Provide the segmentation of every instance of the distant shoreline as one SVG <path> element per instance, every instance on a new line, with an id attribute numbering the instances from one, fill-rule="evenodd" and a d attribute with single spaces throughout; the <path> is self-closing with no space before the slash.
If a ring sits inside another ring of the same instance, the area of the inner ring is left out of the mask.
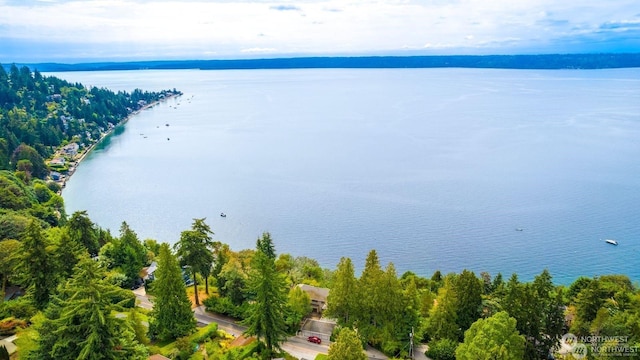
<path id="1" fill-rule="evenodd" d="M 81 163 L 95 147 L 101 143 L 102 141 L 113 133 L 117 127 L 125 125 L 130 119 L 143 111 L 152 107 L 169 99 L 180 96 L 182 94 L 174 94 L 145 105 L 129 114 L 117 124 L 103 133 L 99 139 L 83 151 L 77 158 L 73 160 L 73 166 L 68 171 L 66 175 L 59 181 L 56 182 L 61 186 L 60 195 L 65 187 L 67 182 L 69 181 Z"/>
<path id="2" fill-rule="evenodd" d="M 270 69 L 311 69 L 334 68 L 369 69 L 376 68 L 459 68 L 528 69 L 552 70 L 557 69 L 603 69 L 640 67 L 640 53 L 602 53 L 598 54 L 549 54 L 527 55 L 449 55 L 427 56 L 365 56 L 343 57 L 302 57 L 216 60 L 172 60 L 113 62 L 91 62 L 70 64 L 60 63 L 29 63 L 15 64 L 44 72 L 87 71 L 126 70 L 166 70 L 173 69 L 228 70 Z"/>

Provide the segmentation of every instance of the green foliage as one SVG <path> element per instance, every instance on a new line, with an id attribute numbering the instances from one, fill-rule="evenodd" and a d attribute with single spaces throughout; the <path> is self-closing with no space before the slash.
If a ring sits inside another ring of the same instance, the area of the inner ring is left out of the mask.
<path id="1" fill-rule="evenodd" d="M 261 238 L 257 238 L 256 247 L 257 251 L 261 252 L 268 258 L 274 261 L 276 257 L 274 244 L 268 232 L 264 232 Z"/>
<path id="2" fill-rule="evenodd" d="M 58 287 L 58 293 L 46 311 L 46 319 L 37 328 L 39 335 L 37 340 L 38 348 L 26 359 L 75 359 L 80 358 L 103 359 L 146 359 L 147 353 L 146 348 L 135 340 L 135 335 L 125 320 L 116 318 L 112 312 L 124 310 L 122 303 L 117 303 L 113 300 L 127 297 L 119 294 L 125 291 L 104 281 L 104 270 L 99 267 L 98 263 L 84 256 L 75 268 L 73 276 L 62 286 Z"/>
<path id="3" fill-rule="evenodd" d="M 436 301 L 437 305 L 433 306 L 430 311 L 427 326 L 427 334 L 433 339 L 438 340 L 442 339 L 459 340 L 460 330 L 457 324 L 457 294 L 453 284 L 454 280 L 449 277 L 444 279 L 444 285 L 439 289 Z"/>
<path id="4" fill-rule="evenodd" d="M 81 244 L 71 238 L 66 228 L 51 228 L 48 232 L 52 245 L 51 250 L 54 263 L 59 280 L 63 281 L 70 277 L 76 264 L 77 264 L 83 254 L 86 254 L 86 251 Z"/>
<path id="5" fill-rule="evenodd" d="M 50 253 L 47 249 L 49 244 L 39 224 L 35 221 L 31 221 L 26 230 L 22 242 L 22 248 L 19 255 L 18 266 L 22 278 L 20 282 L 28 287 L 29 294 L 33 300 L 37 308 L 42 309 L 48 304 L 49 298 L 57 284 L 56 280 L 55 265 Z"/>
<path id="6" fill-rule="evenodd" d="M 198 330 L 198 332 L 192 335 L 191 339 L 194 343 L 199 344 L 209 340 L 213 339 L 217 336 L 218 332 L 218 323 L 212 323 Z"/>
<path id="7" fill-rule="evenodd" d="M 213 261 L 213 248 L 214 244 L 211 237 L 213 233 L 210 228 L 205 222 L 204 218 L 200 219 L 194 219 L 191 230 L 186 230 L 181 233 L 180 240 L 175 245 L 178 257 L 180 261 L 180 265 L 189 267 L 192 273 L 193 277 L 195 300 L 196 305 L 200 305 L 198 294 L 197 282 L 197 273 L 201 274 L 205 279 L 208 293 L 208 275 L 210 274 Z"/>
<path id="8" fill-rule="evenodd" d="M 0 209 L 19 210 L 25 209 L 36 203 L 37 201 L 33 192 L 26 184 L 13 173 L 6 171 L 0 171 Z"/>
<path id="9" fill-rule="evenodd" d="M 67 224 L 67 228 L 72 240 L 82 244 L 86 249 L 90 256 L 97 256 L 100 248 L 98 240 L 98 230 L 94 223 L 89 218 L 86 211 L 76 211 L 72 215 Z"/>
<path id="10" fill-rule="evenodd" d="M 336 341 L 331 344 L 329 348 L 328 355 L 328 360 L 366 360 L 367 358 L 366 354 L 363 349 L 361 340 L 356 331 L 349 328 L 343 328 L 338 335 Z"/>
<path id="11" fill-rule="evenodd" d="M 142 317 L 135 307 L 128 312 L 127 317 L 127 324 L 133 332 L 135 336 L 135 340 L 139 343 L 145 345 L 149 345 L 150 341 L 147 335 L 147 328 L 142 322 Z"/>
<path id="12" fill-rule="evenodd" d="M 0 347 L 0 360 L 8 360 L 10 359 L 8 351 L 4 345 L 3 345 L 1 346 Z"/>
<path id="13" fill-rule="evenodd" d="M 244 302 L 239 305 L 235 305 L 229 297 L 219 297 L 214 295 L 204 300 L 203 303 L 205 306 L 207 311 L 226 315 L 236 319 L 245 319 L 249 306 L 249 302 Z"/>
<path id="14" fill-rule="evenodd" d="M 8 212 L 4 214 L 0 214 L 0 240 L 11 239 L 18 239 L 22 238 L 23 234 L 32 218 L 27 216 L 21 215 L 15 212 Z"/>
<path id="15" fill-rule="evenodd" d="M 349 326 L 353 324 L 352 320 L 349 316 L 354 314 L 356 310 L 357 285 L 357 281 L 355 277 L 354 268 L 351 259 L 342 257 L 338 263 L 334 278 L 334 284 L 328 296 L 327 301 L 328 306 L 327 311 L 327 315 L 338 320 L 339 324 Z"/>
<path id="16" fill-rule="evenodd" d="M 122 285 L 128 288 L 132 286 L 134 282 L 140 278 L 140 271 L 145 264 L 147 257 L 147 253 L 143 245 L 139 240 L 135 232 L 130 228 L 126 222 L 123 222 L 120 229 L 120 238 L 113 240 L 102 247 L 99 254 L 102 261 L 105 262 L 109 269 L 118 269 L 125 275 L 126 279 Z"/>
<path id="17" fill-rule="evenodd" d="M 512 318 L 505 312 L 500 312 L 489 318 L 477 320 L 465 333 L 464 342 L 459 345 L 456 351 L 456 359 L 461 360 L 519 360 L 523 359 L 525 340 L 523 336 L 519 334 L 516 328 L 516 320 Z"/>
<path id="18" fill-rule="evenodd" d="M 151 102 L 159 99 L 163 96 L 180 92 L 174 91 L 146 92 L 136 89 L 131 93 L 121 92 L 115 93 L 106 89 L 97 87 L 87 88 L 78 83 L 74 84 L 55 77 L 45 77 L 35 70 L 32 74 L 29 68 L 12 66 L 8 77 L 0 75 L 0 169 L 16 169 L 19 160 L 28 159 L 31 164 L 33 176 L 43 179 L 47 171 L 41 159 L 51 155 L 51 149 L 59 146 L 75 138 L 81 143 L 89 144 L 97 140 L 109 127 L 117 124 L 132 112 Z M 37 157 L 33 154 L 24 154 L 19 148 L 22 143 L 37 151 Z"/>
<path id="19" fill-rule="evenodd" d="M 0 276 L 1 280 L 0 293 L 0 303 L 4 302 L 4 296 L 7 283 L 10 277 L 12 277 L 15 273 L 15 260 L 21 249 L 21 243 L 16 240 L 8 239 L 10 240 L 6 240 L 0 241 L 0 259 L 3 259 L 0 263 Z"/>
<path id="20" fill-rule="evenodd" d="M 288 297 L 286 323 L 290 331 L 294 332 L 300 328 L 300 324 L 304 317 L 311 313 L 312 309 L 310 296 L 298 286 L 294 286 L 289 292 Z"/>
<path id="21" fill-rule="evenodd" d="M 38 310 L 30 300 L 26 297 L 19 297 L 19 298 L 7 301 L 0 302 L 0 318 L 13 317 L 20 319 L 28 320 L 38 312 Z"/>
<path id="22" fill-rule="evenodd" d="M 174 256 L 171 252 L 168 245 L 164 243 L 161 245 L 158 263 L 158 267 L 155 273 L 156 279 L 154 283 L 154 307 L 152 313 L 152 318 L 149 331 L 152 336 L 163 340 L 174 339 L 191 334 L 195 329 L 196 325 L 196 321 L 191 310 L 191 303 L 188 298 L 185 289 L 180 268 Z"/>
<path id="23" fill-rule="evenodd" d="M 233 305 L 238 306 L 242 304 L 247 298 L 247 284 L 248 276 L 243 266 L 237 258 L 231 258 L 222 268 L 217 276 L 218 290 L 220 294 L 226 298 L 228 298 Z"/>
<path id="24" fill-rule="evenodd" d="M 455 280 L 454 287 L 457 297 L 457 323 L 460 331 L 464 332 L 481 316 L 482 294 L 484 290 L 483 282 L 472 272 L 465 269 L 462 273 L 457 276 Z"/>
<path id="25" fill-rule="evenodd" d="M 30 172 L 32 176 L 43 180 L 48 175 L 48 170 L 43 158 L 35 148 L 23 143 L 18 146 L 14 151 L 11 158 L 11 162 L 15 167 L 16 169 L 24 171 L 26 169 L 19 169 L 18 165 L 27 163 L 28 168 L 26 171 Z"/>
<path id="26" fill-rule="evenodd" d="M 180 360 L 185 360 L 189 358 L 194 352 L 195 343 L 191 341 L 189 337 L 187 336 L 176 339 L 175 343 L 176 351 L 172 354 L 172 358 Z"/>
<path id="27" fill-rule="evenodd" d="M 255 335 L 259 340 L 264 339 L 266 347 L 263 355 L 270 356 L 280 349 L 280 344 L 286 337 L 286 325 L 284 320 L 287 299 L 286 294 L 287 287 L 285 278 L 282 274 L 277 272 L 275 264 L 275 254 L 271 253 L 273 246 L 265 246 L 272 241 L 265 233 L 262 238 L 258 243 L 257 251 L 253 259 L 252 268 L 248 285 L 250 293 L 254 295 L 253 301 L 250 305 L 247 316 L 243 322 L 247 327 L 245 334 L 250 335 Z"/>
<path id="28" fill-rule="evenodd" d="M 459 344 L 457 341 L 449 339 L 442 339 L 431 342 L 429 345 L 428 351 L 426 351 L 425 355 L 434 360 L 456 360 L 455 352 Z"/>

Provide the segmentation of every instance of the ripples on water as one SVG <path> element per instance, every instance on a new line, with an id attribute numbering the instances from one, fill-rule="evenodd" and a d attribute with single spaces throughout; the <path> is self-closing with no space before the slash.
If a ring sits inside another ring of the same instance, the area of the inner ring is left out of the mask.
<path id="1" fill-rule="evenodd" d="M 271 231 L 278 251 L 317 258 L 323 266 L 333 268 L 341 256 L 349 256 L 360 269 L 369 250 L 376 249 L 384 265 L 391 260 L 400 272 L 410 270 L 429 277 L 436 270 L 460 272 L 464 268 L 508 275 L 514 271 L 527 280 L 548 267 L 557 282 L 567 283 L 579 276 L 621 272 L 640 280 L 638 215 L 640 211 L 639 171 L 640 135 L 640 69 L 571 71 L 476 70 L 464 69 L 416 69 L 396 70 L 117 71 L 55 74 L 71 81 L 118 90 L 178 88 L 185 96 L 163 103 L 131 119 L 121 134 L 114 136 L 81 165 L 63 193 L 68 213 L 85 208 L 96 223 L 115 232 L 125 219 L 141 237 L 174 243 L 195 217 L 207 217 L 218 238 L 236 249 L 251 248 L 262 231 Z M 605 237 L 619 240 L 618 248 L 604 243 Z"/>

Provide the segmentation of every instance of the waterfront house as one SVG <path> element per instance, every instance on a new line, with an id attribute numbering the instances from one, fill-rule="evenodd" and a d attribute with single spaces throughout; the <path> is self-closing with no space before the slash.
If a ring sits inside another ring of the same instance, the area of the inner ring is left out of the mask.
<path id="1" fill-rule="evenodd" d="M 327 299 L 329 292 L 329 288 L 322 288 L 305 284 L 299 284 L 298 287 L 304 291 L 310 296 L 311 302 L 312 310 L 318 314 L 321 315 L 326 308 Z"/>
<path id="2" fill-rule="evenodd" d="M 50 166 L 58 167 L 62 167 L 64 166 L 66 162 L 65 158 L 61 157 L 57 157 L 48 162 Z"/>
<path id="3" fill-rule="evenodd" d="M 62 148 L 63 153 L 67 155 L 72 157 L 76 155 L 78 155 L 77 154 L 79 150 L 79 146 L 76 142 L 68 144 Z"/>

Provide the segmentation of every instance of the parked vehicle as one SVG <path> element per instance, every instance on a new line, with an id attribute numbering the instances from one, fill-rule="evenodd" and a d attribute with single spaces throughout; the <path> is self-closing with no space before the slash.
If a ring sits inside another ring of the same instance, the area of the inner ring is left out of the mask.
<path id="1" fill-rule="evenodd" d="M 320 344 L 321 344 L 321 339 L 319 337 L 315 336 L 309 336 L 308 339 L 308 341 L 313 343 Z"/>

